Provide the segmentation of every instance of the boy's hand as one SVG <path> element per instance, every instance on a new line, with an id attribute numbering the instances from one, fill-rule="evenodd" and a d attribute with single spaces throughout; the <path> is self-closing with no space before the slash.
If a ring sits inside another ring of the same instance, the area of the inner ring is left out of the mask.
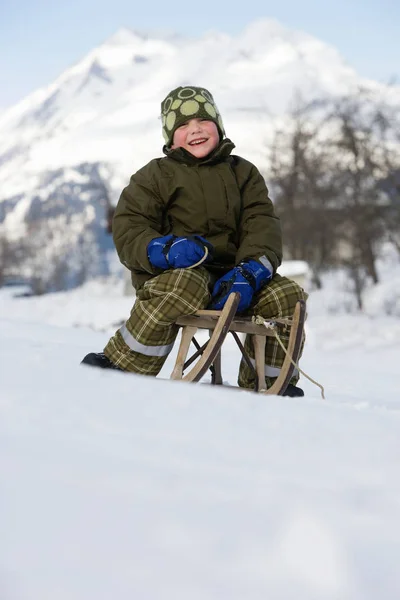
<path id="1" fill-rule="evenodd" d="M 174 268 L 187 268 L 192 266 L 199 262 L 204 256 L 207 248 L 208 254 L 206 261 L 212 260 L 213 248 L 211 243 L 199 235 L 180 237 L 173 235 L 168 235 L 162 237 L 153 239 L 148 245 L 147 250 L 149 260 L 153 266 L 164 270 Z"/>
<path id="2" fill-rule="evenodd" d="M 272 272 L 262 264 L 254 260 L 250 259 L 242 262 L 219 279 L 216 282 L 213 289 L 211 302 L 209 306 L 210 309 L 221 310 L 223 307 L 230 293 L 235 292 L 239 292 L 241 296 L 237 311 L 239 313 L 245 311 L 250 305 L 252 301 L 254 293 L 259 291 L 263 285 L 272 279 Z"/>

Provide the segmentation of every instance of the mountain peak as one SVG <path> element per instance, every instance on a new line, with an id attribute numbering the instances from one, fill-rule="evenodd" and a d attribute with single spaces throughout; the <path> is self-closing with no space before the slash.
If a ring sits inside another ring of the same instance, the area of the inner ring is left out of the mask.
<path id="1" fill-rule="evenodd" d="M 121 27 L 113 34 L 109 37 L 103 42 L 102 46 L 120 46 L 131 45 L 132 43 L 145 41 L 149 37 L 144 33 L 135 31 L 127 27 Z"/>
<path id="2" fill-rule="evenodd" d="M 255 50 L 261 52 L 278 44 L 283 44 L 295 46 L 309 39 L 315 39 L 301 31 L 293 30 L 283 25 L 275 19 L 271 18 L 262 18 L 248 24 L 238 37 L 238 41 L 241 47 L 247 50 Z"/>

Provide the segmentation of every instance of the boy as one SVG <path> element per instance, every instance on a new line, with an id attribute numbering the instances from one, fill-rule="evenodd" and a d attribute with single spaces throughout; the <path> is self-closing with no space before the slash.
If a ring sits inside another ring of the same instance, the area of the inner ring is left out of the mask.
<path id="1" fill-rule="evenodd" d="M 120 260 L 131 272 L 133 285 L 136 289 L 136 300 L 129 318 L 108 342 L 103 353 L 90 353 L 82 360 L 83 364 L 157 376 L 173 346 L 178 330 L 175 322 L 179 316 L 192 314 L 207 307 L 221 310 L 230 292 L 239 291 L 242 297 L 237 311 L 260 315 L 267 319 L 292 316 L 297 299 L 306 299 L 307 294 L 294 282 L 275 273 L 282 260 L 282 245 L 280 224 L 263 179 L 256 167 L 245 159 L 231 154 L 235 144 L 226 138 L 221 116 L 210 92 L 202 87 L 186 86 L 172 90 L 160 106 L 165 145 L 163 151 L 166 157 L 154 159 L 132 176 L 129 184 L 122 192 L 113 218 L 113 237 Z M 275 339 L 268 337 L 266 351 L 266 380 L 269 387 L 279 374 L 285 354 Z M 243 359 L 240 366 L 238 383 L 242 387 L 253 389 L 255 376 Z M 287 388 L 286 396 L 304 396 L 303 391 L 296 386 L 297 373 Z M 246 340 L 246 348 L 253 357 L 250 340 Z"/>

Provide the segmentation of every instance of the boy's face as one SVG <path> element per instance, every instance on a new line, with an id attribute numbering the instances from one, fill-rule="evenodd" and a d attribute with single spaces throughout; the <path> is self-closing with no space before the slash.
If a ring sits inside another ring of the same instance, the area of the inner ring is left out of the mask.
<path id="1" fill-rule="evenodd" d="M 175 130 L 171 147 L 173 149 L 181 147 L 188 151 L 197 158 L 202 158 L 206 156 L 215 149 L 219 142 L 219 133 L 216 124 L 212 121 L 194 118 L 189 120 Z"/>

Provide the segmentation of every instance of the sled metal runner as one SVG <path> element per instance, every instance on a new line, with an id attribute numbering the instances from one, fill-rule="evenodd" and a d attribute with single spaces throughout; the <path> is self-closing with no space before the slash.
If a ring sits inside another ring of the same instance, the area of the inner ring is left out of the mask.
<path id="1" fill-rule="evenodd" d="M 182 328 L 181 341 L 171 379 L 192 382 L 198 382 L 210 368 L 212 375 L 211 383 L 219 385 L 223 384 L 221 369 L 221 349 L 226 336 L 230 332 L 234 338 L 245 360 L 251 369 L 255 370 L 255 391 L 270 395 L 283 395 L 289 383 L 299 359 L 304 332 L 304 326 L 306 309 L 304 301 L 298 301 L 292 318 L 281 318 L 268 321 L 269 329 L 264 325 L 253 322 L 251 317 L 235 316 L 240 299 L 240 294 L 231 293 L 222 311 L 210 310 L 199 310 L 193 315 L 180 317 L 176 323 Z M 267 390 L 265 376 L 265 353 L 266 337 L 275 335 L 274 331 L 278 332 L 285 329 L 290 331 L 286 357 L 279 375 L 273 385 Z M 255 369 L 249 358 L 237 333 L 251 334 L 255 359 Z M 198 329 L 205 329 L 209 331 L 210 339 L 201 347 L 195 338 Z M 187 357 L 192 341 L 196 348 L 196 352 L 189 358 Z M 198 359 L 192 369 L 187 369 Z"/>

